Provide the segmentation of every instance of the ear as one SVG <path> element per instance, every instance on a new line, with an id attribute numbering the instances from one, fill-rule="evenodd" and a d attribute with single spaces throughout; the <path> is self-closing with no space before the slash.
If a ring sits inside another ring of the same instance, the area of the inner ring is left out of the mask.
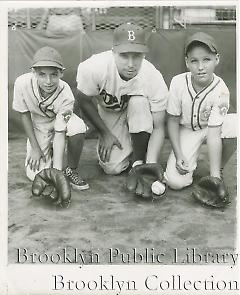
<path id="1" fill-rule="evenodd" d="M 115 58 L 119 55 L 118 54 L 113 48 L 112 50 L 114 58 Z"/>
<path id="2" fill-rule="evenodd" d="M 31 68 L 32 73 L 36 76 L 36 70 L 33 68 Z"/>
<path id="3" fill-rule="evenodd" d="M 189 69 L 188 60 L 187 56 L 185 56 L 185 62 L 187 69 Z"/>
<path id="4" fill-rule="evenodd" d="M 216 54 L 216 65 L 218 65 L 220 61 L 220 55 L 218 54 Z"/>
<path id="5" fill-rule="evenodd" d="M 59 68 L 59 78 L 62 78 L 63 77 L 64 69 L 60 70 Z"/>

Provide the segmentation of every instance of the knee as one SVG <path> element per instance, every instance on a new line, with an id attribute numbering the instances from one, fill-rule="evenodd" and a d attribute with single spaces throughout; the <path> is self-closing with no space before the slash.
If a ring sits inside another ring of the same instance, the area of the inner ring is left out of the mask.
<path id="1" fill-rule="evenodd" d="M 192 177 L 191 177 L 187 175 L 180 175 L 179 173 L 179 176 L 169 176 L 169 175 L 165 173 L 164 176 L 166 182 L 169 187 L 174 190 L 180 190 L 192 184 L 193 180 Z"/>
<path id="2" fill-rule="evenodd" d="M 232 113 L 234 114 L 227 114 L 225 117 L 221 130 L 221 138 L 225 139 L 228 138 L 230 139 L 237 138 L 238 132 L 238 118 L 236 113 Z"/>
<path id="3" fill-rule="evenodd" d="M 73 136 L 77 134 L 85 133 L 87 131 L 87 127 L 83 120 L 76 115 L 74 113 L 69 120 L 66 127 L 67 127 L 67 136 Z"/>
<path id="4" fill-rule="evenodd" d="M 167 181 L 167 184 L 171 189 L 176 190 L 180 190 L 189 185 L 190 184 L 183 183 L 185 182 L 178 181 L 178 182 L 176 181 L 174 182 L 170 180 L 171 181 Z"/>
<path id="5" fill-rule="evenodd" d="M 111 175 L 118 175 L 123 171 L 118 167 L 111 167 L 107 166 L 109 167 L 104 166 L 104 167 L 102 166 L 103 169 L 106 174 Z"/>
<path id="6" fill-rule="evenodd" d="M 119 174 L 128 168 L 129 164 L 129 161 L 125 161 L 120 163 L 105 163 L 101 161 L 99 161 L 99 163 L 102 168 L 106 174 L 111 175 L 117 175 Z"/>
<path id="7" fill-rule="evenodd" d="M 150 133 L 152 132 L 153 128 L 153 120 L 150 108 L 149 102 L 147 98 L 142 96 L 132 96 L 130 99 L 128 106 L 127 113 L 127 117 L 129 128 L 130 133 L 137 133 L 143 131 Z"/>

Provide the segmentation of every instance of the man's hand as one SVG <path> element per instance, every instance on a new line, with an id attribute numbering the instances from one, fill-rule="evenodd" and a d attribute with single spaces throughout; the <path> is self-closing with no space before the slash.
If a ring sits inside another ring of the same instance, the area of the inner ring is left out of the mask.
<path id="1" fill-rule="evenodd" d="M 182 175 L 184 175 L 188 173 L 189 171 L 189 166 L 188 162 L 185 158 L 185 157 L 182 156 L 182 157 L 176 159 L 176 168 L 178 172 Z"/>
<path id="2" fill-rule="evenodd" d="M 122 146 L 118 139 L 111 133 L 109 132 L 110 133 L 105 133 L 105 134 L 100 136 L 99 145 L 99 153 L 100 159 L 104 162 L 108 162 L 110 158 L 111 151 L 114 145 L 115 145 L 120 149 L 122 149 Z"/>
<path id="3" fill-rule="evenodd" d="M 32 149 L 30 155 L 28 155 L 26 163 L 26 166 L 29 165 L 31 170 L 35 171 L 40 169 L 39 168 L 41 159 L 45 162 L 46 162 L 46 159 L 41 149 L 39 148 L 34 148 L 36 149 Z"/>
<path id="4" fill-rule="evenodd" d="M 126 182 L 126 186 L 128 191 L 142 197 L 147 198 L 151 198 L 156 199 L 157 194 L 156 196 L 153 192 L 152 189 L 152 184 L 156 181 L 160 181 L 160 183 L 163 179 L 163 174 L 164 176 L 163 170 L 160 164 L 158 163 L 148 163 L 146 164 L 138 165 L 132 168 L 129 173 Z M 158 196 L 163 196 L 163 194 L 162 194 Z"/>

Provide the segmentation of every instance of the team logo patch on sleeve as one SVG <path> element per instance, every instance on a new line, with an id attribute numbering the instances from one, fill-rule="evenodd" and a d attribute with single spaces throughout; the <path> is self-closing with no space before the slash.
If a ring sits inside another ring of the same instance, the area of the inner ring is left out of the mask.
<path id="1" fill-rule="evenodd" d="M 200 119 L 203 121 L 207 121 L 208 120 L 211 113 L 211 107 L 210 106 L 206 106 L 206 107 L 200 114 Z"/>
<path id="2" fill-rule="evenodd" d="M 219 105 L 219 111 L 222 116 L 225 116 L 227 114 L 228 110 L 228 105 L 225 103 L 221 103 L 223 104 Z"/>
<path id="3" fill-rule="evenodd" d="M 67 123 L 69 120 L 73 112 L 70 110 L 68 110 L 63 113 L 62 114 L 63 117 L 65 122 Z"/>

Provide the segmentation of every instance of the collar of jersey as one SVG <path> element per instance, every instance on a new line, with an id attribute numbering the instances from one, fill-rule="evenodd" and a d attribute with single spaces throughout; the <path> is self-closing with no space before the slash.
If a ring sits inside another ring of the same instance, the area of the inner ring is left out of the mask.
<path id="1" fill-rule="evenodd" d="M 32 80 L 33 82 L 33 89 L 34 93 L 37 98 L 39 102 L 45 103 L 48 102 L 53 101 L 55 100 L 55 96 L 56 98 L 62 90 L 63 86 L 59 85 L 61 84 L 61 80 L 60 79 L 59 84 L 55 91 L 51 94 L 45 98 L 42 96 L 38 85 L 37 80 L 34 76 Z"/>
<path id="2" fill-rule="evenodd" d="M 208 92 L 211 87 L 216 83 L 217 83 L 216 75 L 213 72 L 213 78 L 212 80 L 208 85 L 198 92 L 196 92 L 192 84 L 192 81 L 191 76 L 192 78 L 191 72 L 189 72 L 187 73 L 188 87 L 192 97 L 195 98 L 199 98 Z"/>

